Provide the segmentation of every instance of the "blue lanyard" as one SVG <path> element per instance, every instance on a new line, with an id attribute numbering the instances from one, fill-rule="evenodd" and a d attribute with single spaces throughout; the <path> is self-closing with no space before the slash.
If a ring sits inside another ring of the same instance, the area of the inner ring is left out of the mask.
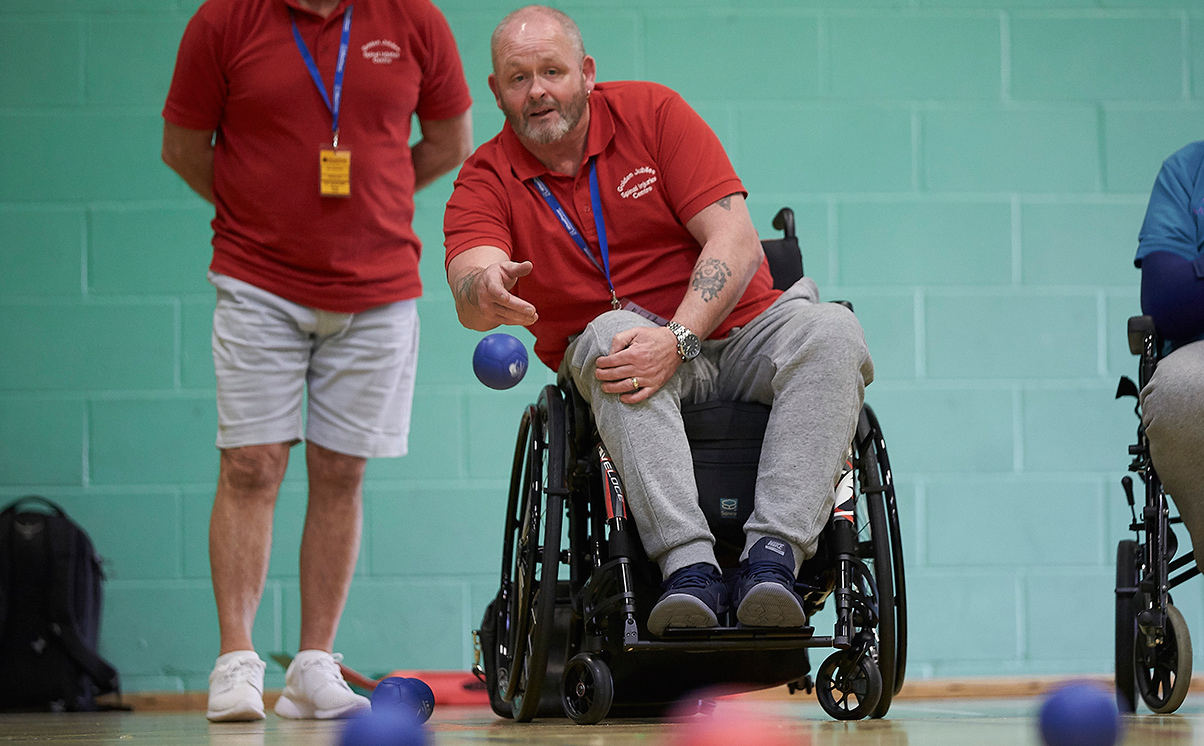
<path id="1" fill-rule="evenodd" d="M 349 46 L 349 36 L 352 19 L 352 5 L 345 9 L 340 45 L 334 79 L 333 96 L 328 96 L 319 70 L 300 33 L 296 23 L 294 12 L 290 9 L 294 39 L 311 76 L 332 116 L 332 130 L 334 147 L 338 146 L 339 119 L 341 96 L 346 59 Z"/>
<path id="2" fill-rule="evenodd" d="M 604 275 L 610 289 L 612 306 L 620 308 L 615 289 L 611 279 L 607 236 L 603 217 L 596 171 L 596 158 L 591 158 L 589 180 L 592 207 L 602 263 L 599 265 L 580 232 L 552 193 L 540 177 L 534 177 L 533 181 L 543 198 L 572 239 L 595 267 Z"/>

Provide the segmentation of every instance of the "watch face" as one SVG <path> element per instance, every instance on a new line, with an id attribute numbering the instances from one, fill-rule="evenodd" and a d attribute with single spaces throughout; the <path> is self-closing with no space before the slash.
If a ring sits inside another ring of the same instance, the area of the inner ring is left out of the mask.
<path id="1" fill-rule="evenodd" d="M 683 326 L 675 322 L 670 322 L 668 327 L 674 334 L 678 340 L 677 348 L 679 356 L 685 361 L 691 360 L 699 354 L 701 349 L 701 344 L 699 338 L 692 332 Z"/>
<path id="2" fill-rule="evenodd" d="M 682 357 L 687 360 L 692 359 L 698 355 L 701 349 L 700 342 L 697 336 L 690 334 L 679 344 L 679 349 Z"/>

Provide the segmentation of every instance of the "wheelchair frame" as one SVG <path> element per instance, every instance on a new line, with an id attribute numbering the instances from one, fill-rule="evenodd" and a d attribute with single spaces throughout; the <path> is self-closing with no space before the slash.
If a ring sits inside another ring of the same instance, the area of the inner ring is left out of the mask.
<path id="1" fill-rule="evenodd" d="M 1132 516 L 1129 528 L 1136 538 L 1119 541 L 1117 553 L 1115 666 L 1118 706 L 1122 712 L 1135 713 L 1137 694 L 1154 713 L 1172 713 L 1184 702 L 1191 680 L 1192 652 L 1189 632 L 1184 618 L 1172 602 L 1170 591 L 1199 573 L 1190 547 L 1177 558 L 1178 542 L 1170 527 L 1183 521 L 1171 515 L 1169 502 L 1150 458 L 1149 444 L 1138 403 L 1134 408 L 1138 417 L 1137 442 L 1127 448 L 1132 460 L 1128 468 L 1139 476 L 1144 486 L 1144 503 L 1138 516 L 1131 476 L 1122 477 L 1122 484 Z M 1138 396 L 1153 374 L 1160 357 L 1162 341 L 1150 316 L 1133 316 L 1128 321 L 1127 329 L 1130 352 L 1140 357 L 1138 384 L 1123 375 L 1115 397 Z"/>
<path id="2" fill-rule="evenodd" d="M 482 624 L 483 673 L 495 713 L 521 721 L 561 713 L 581 724 L 593 724 L 608 716 L 658 714 L 706 687 L 755 689 L 786 684 L 792 692 L 813 687 L 807 652 L 812 647 L 836 648 L 816 673 L 817 699 L 829 715 L 842 720 L 884 716 L 905 678 L 907 629 L 903 557 L 893 479 L 882 433 L 872 409 L 863 405 L 850 451 L 851 481 L 823 532 L 816 555 L 804 563 L 797 586 L 809 618 L 833 595 L 836 620 L 832 635 L 818 636 L 813 628 L 745 628 L 671 629 L 652 639 L 643 625 L 659 591 L 659 572 L 647 559 L 627 513 L 622 483 L 594 427 L 590 409 L 567 381 L 545 387 L 523 414 L 515 450 L 506 515 L 500 590 Z M 787 208 L 775 217 L 774 226 L 786 233 L 785 239 L 764 242 L 767 254 L 785 248 L 799 257 L 792 216 Z M 736 408 L 768 410 L 763 404 L 735 403 Z M 691 418 L 691 405 L 685 405 L 682 418 Z"/>

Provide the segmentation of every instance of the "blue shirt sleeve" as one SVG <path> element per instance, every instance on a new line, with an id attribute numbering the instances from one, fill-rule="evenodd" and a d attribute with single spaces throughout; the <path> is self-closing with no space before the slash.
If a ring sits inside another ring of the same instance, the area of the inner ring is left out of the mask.
<path id="1" fill-rule="evenodd" d="M 1193 262 L 1204 254 L 1204 140 L 1186 146 L 1165 160 L 1154 184 L 1146 214 L 1139 236 L 1139 246 L 1135 260 L 1136 266 L 1141 267 L 1143 258 L 1155 251 L 1170 252 Z M 1204 265 L 1199 265 L 1196 270 L 1204 273 Z"/>
<path id="2" fill-rule="evenodd" d="M 1176 346 L 1200 338 L 1204 333 L 1204 281 L 1198 275 L 1198 268 L 1178 254 L 1166 251 L 1154 251 L 1145 257 L 1142 266 L 1141 302 L 1142 312 L 1152 317 L 1162 337 Z"/>

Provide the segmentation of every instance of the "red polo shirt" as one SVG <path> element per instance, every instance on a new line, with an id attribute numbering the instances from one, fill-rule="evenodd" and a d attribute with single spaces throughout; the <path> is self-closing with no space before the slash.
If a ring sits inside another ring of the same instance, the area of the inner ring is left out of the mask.
<path id="1" fill-rule="evenodd" d="M 429 0 L 344 0 L 326 20 L 291 0 L 209 0 L 200 7 L 184 33 L 163 117 L 171 123 L 190 129 L 217 130 L 213 189 L 216 202 L 212 270 L 238 278 L 305 306 L 350 313 L 422 294 L 418 270 L 420 241 L 412 229 L 414 174 L 409 145 L 413 114 L 424 120 L 448 119 L 467 111 L 471 103 L 455 41 L 443 16 Z M 332 119 L 294 41 L 290 10 L 330 95 L 346 7 L 354 6 L 340 113 L 340 146 L 351 150 L 351 197 L 319 196 L 319 149 L 330 146 Z"/>
<path id="2" fill-rule="evenodd" d="M 512 292 L 535 305 L 540 318 L 532 327 L 536 355 L 553 370 L 558 369 L 571 335 L 581 332 L 591 320 L 611 308 L 610 291 L 603 273 L 582 253 L 531 181 L 538 175 L 555 196 L 601 264 L 589 185 L 589 159 L 596 156 L 597 174 L 609 248 L 611 276 L 617 295 L 670 319 L 683 298 L 701 247 L 684 225 L 701 210 L 726 195 L 745 192 L 715 134 L 676 92 L 653 82 L 599 82 L 590 97 L 590 122 L 583 165 L 575 176 L 552 173 L 523 146 L 507 122 L 501 133 L 480 147 L 462 167 L 444 217 L 447 262 L 468 248 L 489 244 L 505 250 L 514 261 L 532 261 L 532 274 L 519 279 Z M 763 262 L 737 306 L 710 336 L 718 339 L 757 316 L 781 293 L 773 289 L 767 263 Z"/>

